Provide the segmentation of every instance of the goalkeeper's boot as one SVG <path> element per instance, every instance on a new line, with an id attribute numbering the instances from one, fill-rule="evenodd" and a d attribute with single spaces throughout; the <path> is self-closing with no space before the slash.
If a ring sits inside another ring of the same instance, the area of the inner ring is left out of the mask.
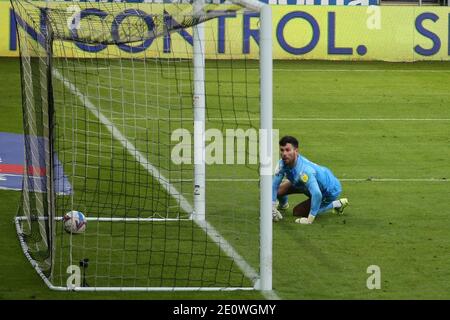
<path id="1" fill-rule="evenodd" d="M 284 211 L 288 209 L 289 207 L 289 202 L 287 202 L 283 205 L 282 206 L 280 202 L 277 207 L 278 210 L 282 210 Z"/>
<path id="2" fill-rule="evenodd" d="M 349 202 L 347 198 L 342 198 L 338 200 L 341 204 L 342 205 L 338 208 L 334 208 L 333 210 L 335 214 L 342 215 L 344 211 L 344 209 L 348 206 Z"/>

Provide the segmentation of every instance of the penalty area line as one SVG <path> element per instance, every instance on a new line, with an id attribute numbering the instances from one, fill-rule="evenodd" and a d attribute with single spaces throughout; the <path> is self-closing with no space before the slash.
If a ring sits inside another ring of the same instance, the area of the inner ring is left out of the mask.
<path id="1" fill-rule="evenodd" d="M 367 121 L 382 122 L 384 121 L 389 122 L 393 122 L 397 121 L 402 122 L 421 122 L 419 121 L 428 122 L 449 122 L 450 118 L 273 118 L 273 121 L 285 122 L 296 121 L 337 121 L 344 121 L 348 122 L 353 121 Z M 193 118 L 168 118 L 146 117 L 112 117 L 111 120 L 124 120 L 128 121 L 132 120 L 147 121 L 155 121 L 162 120 L 166 121 L 170 120 L 175 121 L 193 121 Z M 259 118 L 209 118 L 206 120 L 213 121 L 221 121 L 225 122 L 230 121 L 234 122 L 237 121 L 259 121 Z"/>
<path id="2" fill-rule="evenodd" d="M 450 182 L 450 178 L 372 178 L 337 178 L 341 181 L 346 182 Z M 207 178 L 206 181 L 209 182 L 257 182 L 260 180 L 257 178 Z M 178 179 L 172 181 L 176 182 L 192 182 L 194 179 Z"/>
<path id="3" fill-rule="evenodd" d="M 353 182 L 450 182 L 450 179 L 446 178 L 372 178 L 368 177 L 370 178 L 350 178 L 348 179 L 344 178 L 340 179 L 340 181 Z"/>
<path id="4" fill-rule="evenodd" d="M 377 73 L 375 72 L 386 73 L 386 72 L 393 73 L 450 73 L 450 69 L 364 69 L 342 68 L 336 68 L 316 69 L 308 68 L 304 69 L 300 68 L 272 68 L 273 72 L 277 72 L 296 73 L 300 72 L 321 73 L 325 72 L 330 73 L 336 72 L 341 73 L 346 73 L 359 72 L 366 73 L 370 72 Z M 130 69 L 130 67 L 120 65 L 94 66 L 89 66 L 77 65 L 72 68 L 83 70 L 103 70 L 108 69 L 112 71 L 121 71 Z M 247 68 L 214 68 L 209 67 L 205 68 L 205 72 L 227 72 L 225 71 L 234 72 L 260 72 L 260 69 L 251 67 Z M 161 66 L 160 70 L 168 72 L 172 71 L 175 75 L 175 67 L 177 71 L 183 70 L 192 71 L 192 66 L 180 66 Z"/>

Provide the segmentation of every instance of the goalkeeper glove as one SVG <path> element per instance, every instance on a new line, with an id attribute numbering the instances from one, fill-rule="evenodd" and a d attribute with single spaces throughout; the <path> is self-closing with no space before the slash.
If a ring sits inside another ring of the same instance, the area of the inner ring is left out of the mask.
<path id="1" fill-rule="evenodd" d="M 308 218 L 303 217 L 301 218 L 296 219 L 295 222 L 301 224 L 312 224 L 315 218 L 316 217 L 310 214 L 308 217 Z"/>

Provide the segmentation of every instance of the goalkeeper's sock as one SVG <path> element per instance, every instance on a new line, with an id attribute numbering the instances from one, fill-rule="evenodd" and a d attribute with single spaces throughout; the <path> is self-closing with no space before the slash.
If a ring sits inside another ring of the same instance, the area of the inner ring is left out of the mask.
<path id="1" fill-rule="evenodd" d="M 342 204 L 340 200 L 336 200 L 332 202 L 333 208 L 339 208 L 343 205 Z"/>
<path id="2" fill-rule="evenodd" d="M 284 210 L 288 208 L 289 206 L 288 200 L 288 196 L 286 195 L 284 196 L 278 197 L 279 202 L 278 207 L 278 209 Z"/>

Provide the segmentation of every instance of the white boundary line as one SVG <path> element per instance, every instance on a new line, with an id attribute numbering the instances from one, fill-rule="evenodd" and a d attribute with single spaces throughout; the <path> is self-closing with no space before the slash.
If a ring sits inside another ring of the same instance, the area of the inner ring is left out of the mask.
<path id="1" fill-rule="evenodd" d="M 381 121 L 379 122 L 389 121 L 416 122 L 418 121 L 431 122 L 446 122 L 450 121 L 450 118 L 274 118 L 273 121 Z M 111 120 L 144 120 L 148 121 L 165 120 L 169 120 L 168 118 L 156 118 L 134 117 L 112 117 Z M 206 120 L 215 121 L 259 121 L 259 118 L 209 118 Z M 173 118 L 170 120 L 178 121 L 193 121 L 193 118 Z"/>
<path id="2" fill-rule="evenodd" d="M 450 182 L 450 178 L 337 178 L 341 181 L 346 182 Z M 257 182 L 260 180 L 256 178 L 211 178 L 205 180 L 208 182 Z M 176 182 L 187 182 L 194 181 L 191 179 L 178 179 L 172 181 Z"/>
<path id="3" fill-rule="evenodd" d="M 411 121 L 446 121 L 450 121 L 450 118 L 275 118 L 274 121 L 406 121 L 404 122 Z"/>
<path id="4" fill-rule="evenodd" d="M 365 72 L 363 73 L 370 72 L 383 72 L 414 73 L 450 73 L 450 70 L 444 70 L 422 69 L 338 69 L 340 68 L 334 69 L 289 69 L 280 68 L 272 70 L 278 72 L 297 72 L 295 73 L 302 72 Z"/>
<path id="5" fill-rule="evenodd" d="M 450 179 L 444 178 L 347 178 L 349 179 L 342 178 L 344 179 L 340 179 L 340 181 L 349 182 L 450 182 Z"/>
<path id="6" fill-rule="evenodd" d="M 169 180 L 162 175 L 146 158 L 116 127 L 113 123 L 100 112 L 93 103 L 68 80 L 63 77 L 57 69 L 53 69 L 52 72 L 54 77 L 61 81 L 67 89 L 71 91 L 90 112 L 99 119 L 102 124 L 109 130 L 115 139 L 119 141 L 128 153 L 154 177 L 159 180 L 164 189 L 178 202 L 183 210 L 188 213 L 193 213 L 193 208 L 184 196 L 171 184 Z M 259 275 L 235 250 L 220 234 L 213 226 L 206 221 L 200 221 L 193 219 L 197 224 L 225 253 L 235 261 L 246 277 L 253 281 L 259 279 Z M 260 291 L 267 299 L 281 299 L 272 291 L 268 292 Z"/>
<path id="7" fill-rule="evenodd" d="M 274 121 L 382 121 L 406 121 L 404 122 L 411 121 L 446 121 L 450 121 L 450 118 L 275 118 Z"/>
<path id="8" fill-rule="evenodd" d="M 338 69 L 340 68 L 332 69 L 302 69 L 294 68 L 290 69 L 284 68 L 274 68 L 273 71 L 276 72 L 313 72 L 311 73 L 319 72 L 365 72 L 363 73 L 372 72 L 382 72 L 405 73 L 450 73 L 450 69 L 445 69 L 441 70 L 437 69 L 352 69 L 346 68 Z M 71 69 L 80 70 L 103 70 L 110 69 L 114 70 L 115 68 L 120 69 L 124 68 L 120 66 L 103 66 L 99 67 L 91 66 L 84 66 L 80 65 L 71 67 Z M 254 68 L 233 68 L 232 71 L 245 71 L 258 72 L 261 70 Z M 231 71 L 231 68 L 210 68 L 206 67 L 204 71 L 218 71 L 216 72 L 225 71 Z M 177 70 L 184 70 L 182 69 L 190 70 L 193 68 L 191 67 L 177 66 Z M 171 67 L 166 68 L 163 66 L 160 70 L 171 69 Z"/>

